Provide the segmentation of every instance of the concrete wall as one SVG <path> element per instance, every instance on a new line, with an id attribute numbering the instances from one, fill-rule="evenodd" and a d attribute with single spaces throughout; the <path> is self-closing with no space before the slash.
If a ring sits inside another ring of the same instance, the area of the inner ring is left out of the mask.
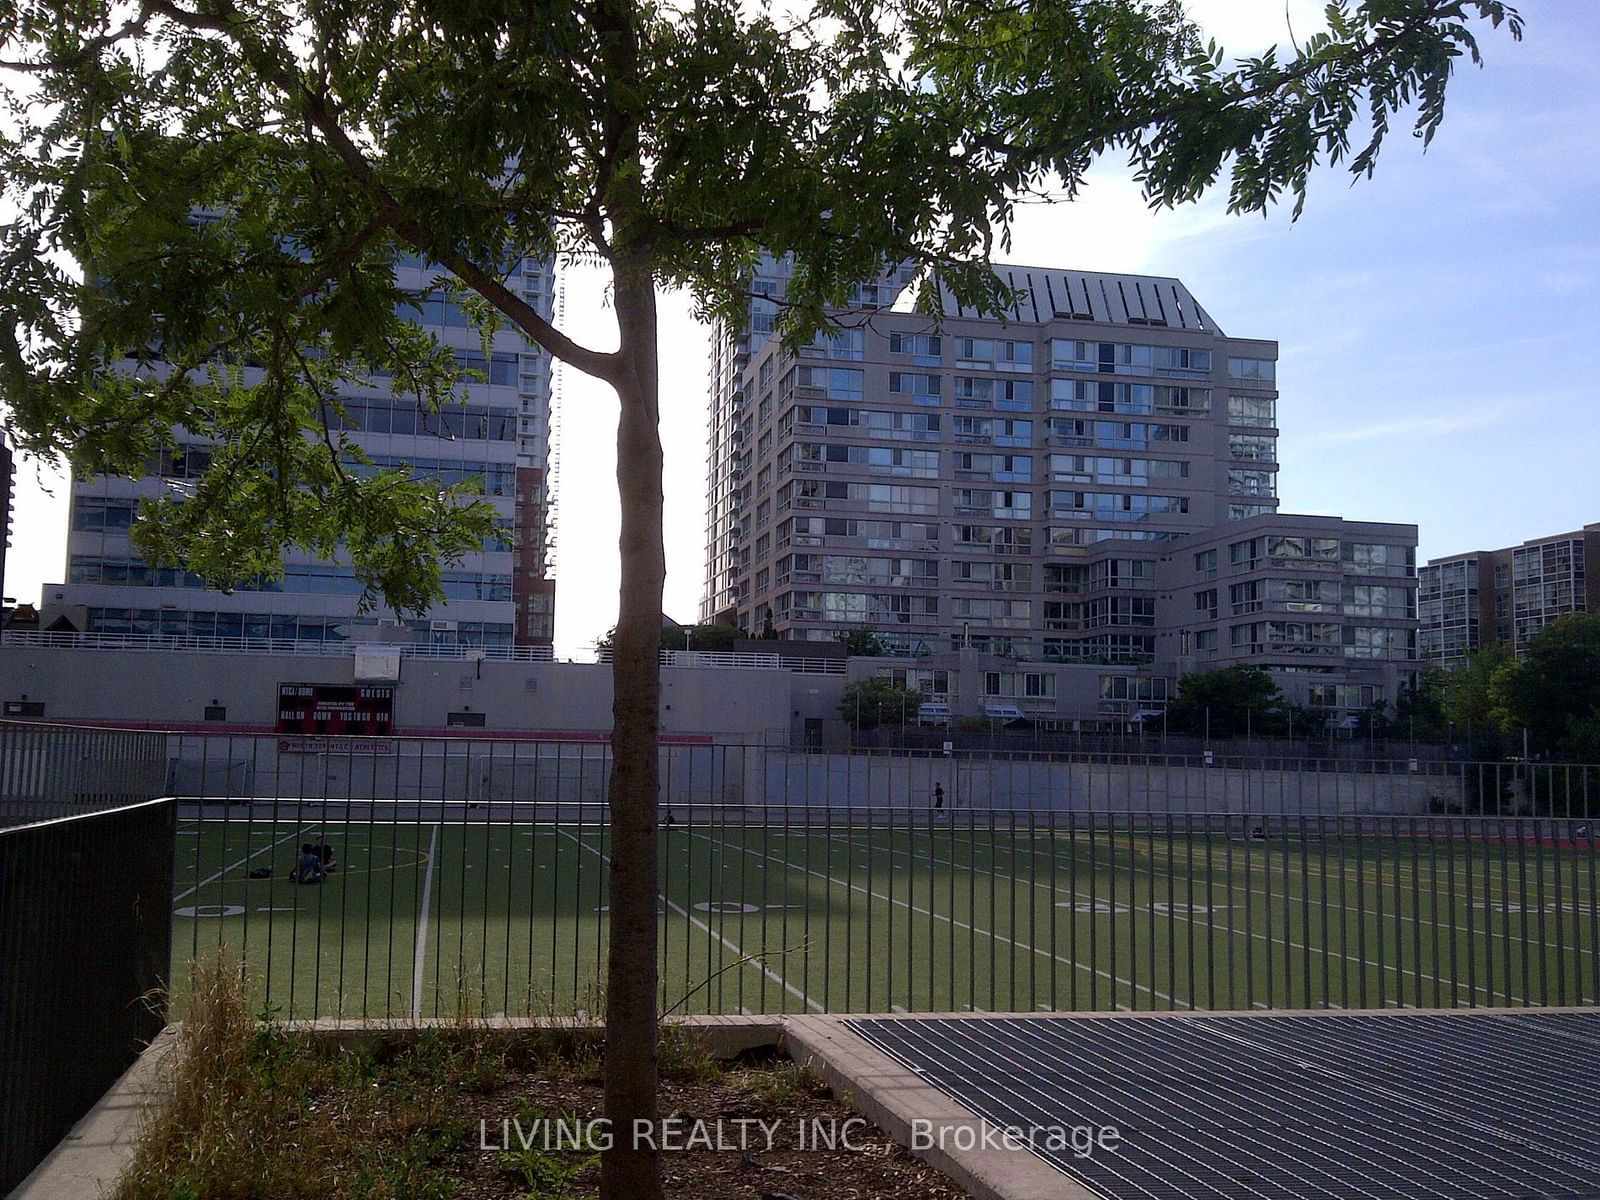
<path id="1" fill-rule="evenodd" d="M 1190 766 L 1034 762 L 962 758 L 771 754 L 760 765 L 765 785 L 750 784 L 746 790 L 752 797 L 764 790 L 767 804 L 853 808 L 881 805 L 929 810 L 935 803 L 935 787 L 944 789 L 944 806 L 952 810 L 1025 810 L 1205 813 L 1428 813 L 1433 803 L 1459 802 L 1463 795 L 1458 779 L 1417 775 L 1384 775 Z"/>
<path id="2" fill-rule="evenodd" d="M 275 726 L 280 683 L 354 683 L 353 656 L 200 654 L 0 646 L 0 699 L 43 701 L 47 721 L 137 723 L 182 727 L 202 723 L 207 705 L 225 706 L 227 729 L 270 732 Z M 485 715 L 484 730 L 600 735 L 611 729 L 611 668 L 595 664 L 549 663 L 406 658 L 401 661 L 394 703 L 394 733 L 444 731 L 449 714 L 467 709 Z M 717 740 L 787 745 L 791 721 L 789 672 L 695 667 L 662 670 L 662 727 L 665 734 L 709 736 Z"/>
<path id="3" fill-rule="evenodd" d="M 375 739 L 346 743 L 273 737 L 176 734 L 168 737 L 166 792 L 211 801 L 275 798 L 282 808 L 309 802 L 375 801 L 408 805 L 421 801 L 451 809 L 487 803 L 525 805 L 513 815 L 518 819 L 599 820 L 603 814 L 610 768 L 610 747 L 596 742 L 535 742 L 471 738 Z M 764 752 L 754 747 L 703 744 L 662 747 L 659 758 L 663 802 L 668 805 L 745 805 L 751 768 Z M 370 806 L 357 804 L 350 819 L 362 819 Z"/>

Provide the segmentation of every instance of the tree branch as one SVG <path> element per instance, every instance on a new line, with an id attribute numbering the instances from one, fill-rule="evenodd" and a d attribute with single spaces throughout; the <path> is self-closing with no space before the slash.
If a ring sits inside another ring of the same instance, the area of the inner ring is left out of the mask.
<path id="1" fill-rule="evenodd" d="M 615 353 L 596 351 L 579 344 L 562 333 L 490 273 L 454 251 L 437 247 L 378 177 L 376 171 L 331 110 L 324 95 L 312 90 L 300 72 L 278 64 L 256 63 L 261 72 L 291 97 L 299 100 L 311 125 L 319 132 L 353 178 L 374 199 L 386 217 L 387 224 L 414 249 L 445 266 L 511 319 L 529 338 L 551 354 L 588 374 L 614 383 L 619 357 Z M 248 53 L 250 49 L 238 30 L 242 22 L 237 10 L 227 5 L 219 16 L 190 12 L 166 0 L 147 0 L 153 10 L 187 29 L 222 34 Z"/>

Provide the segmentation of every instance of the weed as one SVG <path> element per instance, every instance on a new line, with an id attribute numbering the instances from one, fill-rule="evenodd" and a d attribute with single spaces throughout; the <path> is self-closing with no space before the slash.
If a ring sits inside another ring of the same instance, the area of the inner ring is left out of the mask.
<path id="1" fill-rule="evenodd" d="M 680 1025 L 667 1023 L 660 1028 L 658 1042 L 658 1070 L 661 1078 L 685 1082 L 710 1082 L 722 1075 L 722 1066 L 711 1053 L 704 1039 Z"/>
<path id="2" fill-rule="evenodd" d="M 743 1082 L 751 1093 L 771 1106 L 784 1106 L 804 1098 L 814 1097 L 825 1093 L 827 1088 L 805 1067 L 791 1061 L 784 1061 L 743 1073 Z"/>
<path id="3" fill-rule="evenodd" d="M 518 1107 L 517 1126 L 540 1144 L 515 1147 L 500 1154 L 500 1164 L 528 1189 L 529 1200 L 577 1200 L 577 1182 L 584 1173 L 597 1165 L 600 1157 L 596 1154 L 547 1146 L 544 1136 L 533 1137 L 533 1131 L 549 1127 L 574 1128 L 578 1122 L 574 1114 L 566 1113 L 552 1119 L 542 1110 L 524 1103 Z"/>

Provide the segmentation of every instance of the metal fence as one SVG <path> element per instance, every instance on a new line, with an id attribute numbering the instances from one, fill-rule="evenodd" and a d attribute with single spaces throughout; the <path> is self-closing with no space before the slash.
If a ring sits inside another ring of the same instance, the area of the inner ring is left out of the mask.
<path id="1" fill-rule="evenodd" d="M 987 728 L 943 728 L 907 723 L 846 730 L 850 747 L 862 752 L 943 751 L 946 742 L 957 753 L 996 756 L 1019 754 L 1070 756 L 1117 754 L 1147 756 L 1202 756 L 1207 752 L 1237 760 L 1337 760 L 1361 763 L 1385 759 L 1475 761 L 1464 742 L 1450 745 L 1414 740 L 1401 729 L 1385 737 L 1334 729 L 1324 736 L 1292 738 L 1258 732 L 1255 736 L 1213 737 L 1166 732 L 1160 725 L 1117 728 L 1119 718 L 1107 715 L 1099 728 L 1068 730 L 1043 728 L 1038 725 L 1011 727 L 996 721 Z"/>
<path id="2" fill-rule="evenodd" d="M 133 1062 L 165 1022 L 165 989 L 171 957 L 171 900 L 175 807 L 171 801 L 147 799 L 142 803 L 0 829 L 0 1118 L 0 1193 L 16 1185 Z M 0 741 L 0 756 L 37 745 L 25 738 Z M 77 760 L 65 754 L 53 762 L 69 765 Z M 101 749 L 124 744 L 110 739 Z"/>
<path id="3" fill-rule="evenodd" d="M 1087 758 L 810 754 L 728 744 L 663 747 L 659 861 L 662 1010 L 677 1012 L 882 1011 L 1514 1005 L 1600 1002 L 1600 927 L 1590 806 L 1600 799 L 1600 768 L 1522 764 L 1293 760 L 1266 763 L 1106 754 Z M 257 1003 L 289 1016 L 410 1017 L 465 1011 L 514 1014 L 598 1010 L 608 930 L 605 745 L 491 739 L 269 739 L 183 736 L 170 739 L 168 786 L 180 798 L 174 944 L 179 963 L 226 943 L 243 956 Z"/>
<path id="4" fill-rule="evenodd" d="M 167 738 L 157 733 L 21 722 L 0 723 L 0 827 L 78 814 L 144 801 L 161 795 L 167 761 Z"/>

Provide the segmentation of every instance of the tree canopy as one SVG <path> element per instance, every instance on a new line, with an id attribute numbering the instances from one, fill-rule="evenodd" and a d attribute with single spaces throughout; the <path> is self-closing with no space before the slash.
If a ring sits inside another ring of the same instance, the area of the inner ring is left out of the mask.
<path id="1" fill-rule="evenodd" d="M 1208 733 L 1214 737 L 1243 737 L 1249 732 L 1259 736 L 1284 735 L 1290 731 L 1289 707 L 1277 686 L 1265 671 L 1251 666 L 1234 666 L 1184 675 L 1180 680 L 1178 694 L 1166 711 L 1170 731 L 1192 734 Z"/>
<path id="2" fill-rule="evenodd" d="M 500 0 L 0 0 L 8 129 L 0 145 L 0 175 L 16 215 L 0 232 L 0 384 L 8 428 L 28 452 L 67 459 L 77 471 L 139 474 L 179 427 L 214 447 L 212 473 L 186 494 L 144 506 L 137 537 L 144 552 L 225 586 L 277 571 L 286 547 L 348 555 L 375 600 L 413 611 L 441 598 L 440 565 L 485 536 L 484 508 L 397 471 L 377 471 L 336 430 L 341 387 L 376 374 L 429 410 L 455 392 L 461 368 L 439 341 L 405 322 L 393 264 L 403 254 L 434 262 L 486 329 L 507 322 L 556 359 L 608 382 L 617 394 L 622 576 L 615 643 L 606 1114 L 621 1130 L 655 1116 L 656 890 L 662 515 L 656 288 L 686 288 L 702 316 L 742 317 L 744 274 L 764 248 L 793 262 L 778 331 L 792 347 L 810 339 L 858 282 L 910 262 L 964 303 L 996 308 L 1009 298 L 986 258 L 1005 245 L 1018 198 L 1048 190 L 1071 196 L 1098 154 L 1127 154 L 1152 204 L 1181 204 L 1226 177 L 1231 209 L 1255 212 L 1285 197 L 1298 207 L 1318 163 L 1369 173 L 1393 122 L 1431 138 L 1457 61 L 1477 57 L 1480 28 L 1521 23 L 1502 0 L 1384 0 L 1328 6 L 1328 28 L 1290 50 L 1231 62 L 1168 0 L 822 0 L 792 18 L 736 0 L 565 3 Z M 527 255 L 602 263 L 610 271 L 618 349 L 579 345 L 510 286 L 508 265 Z M 603 1157 L 602 1192 L 641 1200 L 660 1195 L 653 1150 L 622 1142 Z M 941 291 L 923 286 L 921 304 L 935 316 Z"/>
<path id="3" fill-rule="evenodd" d="M 1231 207 L 1250 212 L 1286 195 L 1298 206 L 1316 162 L 1368 172 L 1396 118 L 1431 138 L 1455 61 L 1479 54 L 1471 17 L 1518 28 L 1515 12 L 1496 0 L 1401 0 L 1330 8 L 1331 25 L 1294 52 L 1226 62 L 1173 0 L 1055 0 L 1041 4 L 827 0 L 793 21 L 728 0 L 677 8 L 612 0 L 595 5 L 322 0 L 148 0 L 134 5 L 1 3 L 12 132 L 0 149 L 8 199 L 20 212 L 0 237 L 0 298 L 13 318 L 0 333 L 0 381 L 22 446 L 90 471 L 137 472 L 179 425 L 216 443 L 216 477 L 142 514 L 140 546 L 224 586 L 278 570 L 284 546 L 346 550 L 378 597 L 410 610 L 439 599 L 437 564 L 482 539 L 486 513 L 389 472 L 351 469 L 360 447 L 327 431 L 341 385 L 376 370 L 429 406 L 448 394 L 460 368 L 410 323 L 390 268 L 397 253 L 423 254 L 470 296 L 485 325 L 508 321 L 571 366 L 611 380 L 631 371 L 629 354 L 577 346 L 505 286 L 505 267 L 518 254 L 638 261 L 653 283 L 690 289 L 702 315 L 741 316 L 742 274 L 762 246 L 795 260 L 781 320 L 787 336 L 804 340 L 856 282 L 901 261 L 935 266 L 962 300 L 1000 299 L 1003 288 L 981 259 L 1005 238 L 1017 197 L 1048 186 L 1070 195 L 1097 153 L 1124 150 L 1154 204 L 1180 204 L 1228 173 Z"/>
<path id="4" fill-rule="evenodd" d="M 1573 613 L 1553 621 L 1530 640 L 1521 661 L 1506 657 L 1495 669 L 1490 686 L 1496 713 L 1509 732 L 1528 730 L 1532 747 L 1542 753 L 1600 762 L 1600 614 Z"/>
<path id="5" fill-rule="evenodd" d="M 873 676 L 853 681 L 844 688 L 840 704 L 840 717 L 855 730 L 873 729 L 883 725 L 907 725 L 916 723 L 925 697 L 919 689 L 896 684 L 886 676 Z"/>

